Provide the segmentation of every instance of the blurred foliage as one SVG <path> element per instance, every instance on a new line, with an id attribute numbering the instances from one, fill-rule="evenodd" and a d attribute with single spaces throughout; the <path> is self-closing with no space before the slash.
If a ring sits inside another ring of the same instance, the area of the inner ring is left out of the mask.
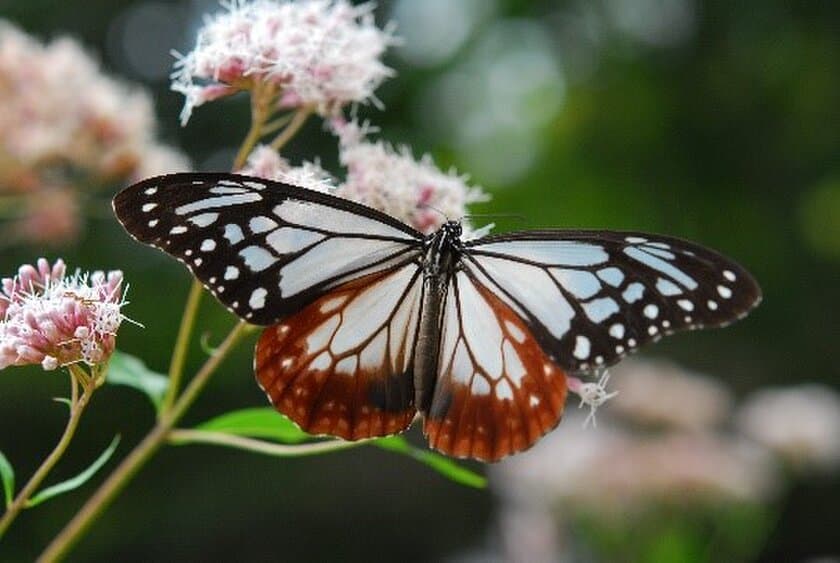
<path id="1" fill-rule="evenodd" d="M 727 379 L 741 392 L 764 385 L 817 380 L 840 386 L 840 374 L 833 356 L 840 328 L 837 285 L 840 253 L 838 195 L 840 124 L 840 4 L 833 2 L 689 1 L 691 24 L 675 39 L 656 26 L 646 30 L 637 19 L 619 19 L 621 1 L 497 0 L 450 56 L 421 67 L 392 54 L 389 62 L 399 73 L 378 91 L 388 111 L 360 108 L 390 141 L 411 143 L 416 153 L 430 151 L 444 168 L 451 163 L 493 193 L 494 199 L 476 212 L 524 214 L 526 222 L 496 218 L 497 230 L 543 226 L 628 228 L 663 232 L 696 240 L 737 258 L 757 276 L 765 291 L 765 302 L 750 318 L 728 329 L 673 338 L 648 350 Z M 495 502 L 487 493 L 454 485 L 408 459 L 367 448 L 300 460 L 279 460 L 212 448 L 167 448 L 141 473 L 77 549 L 76 560 L 214 559 L 223 554 L 245 560 L 273 557 L 289 560 L 434 560 L 466 551 L 483 539 Z M 202 12 L 216 8 L 212 1 L 179 2 L 0 0 L 0 14 L 40 37 L 72 34 L 100 54 L 107 69 L 153 89 L 164 140 L 184 149 L 202 169 L 226 169 L 248 123 L 247 102 L 241 97 L 198 109 L 187 129 L 177 127 L 181 101 L 162 76 L 152 77 L 130 64 L 127 17 L 141 7 L 163 10 L 165 25 L 146 28 L 149 53 L 189 49 Z M 101 202 L 80 242 L 59 252 L 73 268 L 122 268 L 131 284 L 127 313 L 147 328 L 123 327 L 118 345 L 157 371 L 165 371 L 188 286 L 188 275 L 177 263 L 131 241 L 104 212 Z M 447 103 L 457 94 L 478 101 L 482 82 L 465 80 L 443 90 L 441 78 L 476 62 L 484 34 L 511 20 L 540 26 L 559 70 L 558 83 L 526 92 L 525 106 L 504 105 L 506 111 L 551 102 L 557 108 L 525 129 L 517 126 L 527 116 L 473 112 L 476 130 L 458 133 L 459 106 Z M 48 399 L 63 392 L 63 378 L 21 368 L 0 373 L 0 448 L 14 461 L 18 475 L 28 475 L 54 439 L 63 422 L 63 408 Z M 761 560 L 794 560 L 840 552 L 836 531 L 840 484 L 836 475 L 798 487 L 783 510 Z M 141 394 L 110 386 L 98 394 L 65 461 L 52 478 L 66 478 L 116 433 L 132 445 L 152 423 L 153 414 Z M 232 409 L 266 404 L 252 378 L 250 345 L 245 344 L 227 361 L 185 423 L 195 423 Z M 3 544 L 3 559 L 28 560 L 60 528 L 94 487 L 90 484 L 36 514 L 24 514 Z M 335 165 L 334 142 L 313 121 L 288 150 L 292 160 L 319 155 L 326 168 Z M 208 297 L 200 314 L 199 332 L 218 339 L 234 320 Z M 0 269 L 6 275 L 43 252 L 37 248 L 4 248 Z M 649 560 L 678 562 L 692 548 L 663 541 Z M 194 370 L 205 354 L 195 342 L 186 368 Z M 384 22 L 392 12 L 392 2 L 382 2 L 378 13 Z M 501 174 L 493 161 L 510 162 L 515 174 Z M 652 19 L 660 2 L 638 2 Z"/>

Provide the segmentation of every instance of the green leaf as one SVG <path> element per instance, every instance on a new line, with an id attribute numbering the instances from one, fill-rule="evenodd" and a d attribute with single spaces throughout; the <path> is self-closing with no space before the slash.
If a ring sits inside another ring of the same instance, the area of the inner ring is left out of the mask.
<path id="1" fill-rule="evenodd" d="M 120 440 L 119 435 L 114 437 L 111 443 L 105 451 L 86 469 L 74 477 L 47 488 L 36 494 L 27 501 L 26 506 L 28 508 L 33 507 L 61 494 L 71 491 L 81 486 L 89 480 L 110 458 L 114 452 Z"/>
<path id="2" fill-rule="evenodd" d="M 421 462 L 453 481 L 466 486 L 477 488 L 484 488 L 488 485 L 486 478 L 442 455 L 415 447 L 410 444 L 401 436 L 391 436 L 375 440 L 373 444 L 383 449 L 408 455 Z"/>
<path id="3" fill-rule="evenodd" d="M 108 367 L 106 382 L 112 384 L 129 386 L 142 392 L 150 399 L 155 409 L 159 410 L 168 386 L 168 377 L 151 370 L 138 358 L 123 352 L 115 351 L 111 357 Z"/>
<path id="4" fill-rule="evenodd" d="M 234 411 L 221 415 L 197 426 L 196 430 L 219 432 L 248 437 L 267 439 L 287 444 L 298 444 L 314 438 L 300 429 L 296 424 L 272 408 L 251 408 Z M 439 454 L 414 447 L 401 436 L 391 436 L 371 441 L 370 444 L 389 451 L 407 455 L 426 465 L 455 482 L 468 486 L 478 488 L 486 488 L 486 478 Z"/>
<path id="5" fill-rule="evenodd" d="M 2 479 L 5 496 L 5 503 L 6 507 L 9 507 L 13 501 L 15 489 L 15 477 L 13 468 L 11 464 L 2 452 L 0 450 L 0 479 Z"/>
<path id="6" fill-rule="evenodd" d="M 201 424 L 195 428 L 199 430 L 230 433 L 234 435 L 275 440 L 282 443 L 295 444 L 309 440 L 313 437 L 306 433 L 290 420 L 272 408 L 247 408 L 223 414 Z"/>

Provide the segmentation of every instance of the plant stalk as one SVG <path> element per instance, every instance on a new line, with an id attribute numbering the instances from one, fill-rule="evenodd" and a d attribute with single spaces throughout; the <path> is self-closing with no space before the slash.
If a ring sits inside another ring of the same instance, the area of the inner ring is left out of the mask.
<path id="1" fill-rule="evenodd" d="M 71 395 L 70 416 L 60 439 L 54 448 L 19 493 L 0 520 L 0 539 L 2 537 L 15 519 L 26 506 L 27 501 L 31 497 L 66 451 L 74 435 L 82 415 L 91 398 L 95 387 L 85 384 L 80 397 L 79 392 L 79 383 L 75 375 L 71 372 Z M 73 371 L 76 366 L 71 366 L 69 370 Z"/>
<path id="2" fill-rule="evenodd" d="M 168 386 L 158 414 L 159 417 L 170 410 L 178 392 L 189 345 L 190 336 L 194 327 L 195 320 L 203 290 L 202 284 L 195 279 L 191 286 L 176 340 L 168 375 Z"/>
<path id="3" fill-rule="evenodd" d="M 110 504 L 116 496 L 159 448 L 165 443 L 170 432 L 181 417 L 192 404 L 209 379 L 210 376 L 243 335 L 246 323 L 240 321 L 230 332 L 216 351 L 205 363 L 174 404 L 171 410 L 163 415 L 152 430 L 128 455 L 100 486 L 80 510 L 54 539 L 40 556 L 38 561 L 47 562 L 57 561 L 67 554 L 72 547 Z"/>

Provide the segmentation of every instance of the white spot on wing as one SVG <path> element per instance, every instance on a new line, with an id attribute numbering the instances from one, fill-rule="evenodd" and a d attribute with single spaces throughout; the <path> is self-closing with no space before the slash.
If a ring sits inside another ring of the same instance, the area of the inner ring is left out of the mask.
<path id="1" fill-rule="evenodd" d="M 616 323 L 611 325 L 609 329 L 609 335 L 616 339 L 621 339 L 624 337 L 625 331 L 624 325 L 620 323 Z"/>
<path id="2" fill-rule="evenodd" d="M 145 203 L 147 204 L 143 204 L 141 208 L 142 212 L 146 213 L 151 211 L 155 208 L 156 208 L 158 204 L 156 203 Z"/>
<path id="3" fill-rule="evenodd" d="M 468 345 L 480 367 L 484 369 L 492 379 L 498 379 L 503 372 L 502 354 L 501 350 L 503 337 L 498 321 L 491 307 L 487 302 L 478 292 L 466 273 L 460 271 L 457 275 L 461 309 L 461 324 L 464 336 Z"/>
<path id="4" fill-rule="evenodd" d="M 358 363 L 357 356 L 350 356 L 345 358 L 344 358 L 337 363 L 335 367 L 335 372 L 341 374 L 349 376 L 355 375 L 356 368 Z"/>
<path id="5" fill-rule="evenodd" d="M 657 317 L 659 312 L 657 305 L 653 304 L 649 304 L 644 307 L 643 312 L 644 316 L 650 319 L 653 319 Z"/>
<path id="6" fill-rule="evenodd" d="M 619 307 L 615 300 L 608 297 L 593 300 L 582 305 L 585 313 L 593 322 L 599 323 L 603 321 L 619 311 Z"/>
<path id="7" fill-rule="evenodd" d="M 643 296 L 645 288 L 644 285 L 638 282 L 634 282 L 629 285 L 622 294 L 623 299 L 628 303 L 631 304 L 641 299 Z"/>
<path id="8" fill-rule="evenodd" d="M 250 308 L 255 309 L 262 309 L 265 305 L 265 298 L 267 295 L 267 290 L 261 287 L 254 290 L 251 295 L 248 303 Z"/>
<path id="9" fill-rule="evenodd" d="M 387 225 L 377 220 L 368 218 L 351 212 L 316 203 L 289 199 L 274 208 L 273 212 L 284 221 L 302 226 L 314 227 L 336 233 L 344 233 L 361 234 L 371 236 L 380 236 L 405 240 L 410 240 L 414 238 L 401 230 Z"/>
<path id="10" fill-rule="evenodd" d="M 206 227 L 210 225 L 215 222 L 219 218 L 219 214 L 215 212 L 207 212 L 188 218 L 188 221 L 195 225 L 199 227 Z"/>
<path id="11" fill-rule="evenodd" d="M 321 313 L 327 313 L 332 311 L 336 309 L 342 305 L 347 300 L 347 296 L 339 296 L 328 299 L 322 303 L 319 309 Z"/>
<path id="12" fill-rule="evenodd" d="M 224 231 L 224 237 L 229 241 L 232 246 L 244 240 L 244 235 L 242 230 L 240 226 L 236 224 L 231 223 L 226 225 Z"/>
<path id="13" fill-rule="evenodd" d="M 181 225 L 177 225 L 170 229 L 169 233 L 174 235 L 186 233 L 188 230 L 186 226 Z"/>
<path id="14" fill-rule="evenodd" d="M 257 234 L 271 230 L 277 227 L 279 225 L 272 219 L 265 216 L 254 216 L 249 221 L 249 229 L 255 234 Z"/>
<path id="15" fill-rule="evenodd" d="M 624 274 L 617 267 L 608 267 L 602 269 L 597 272 L 598 277 L 611 286 L 616 287 L 620 286 L 624 279 Z"/>
<path id="16" fill-rule="evenodd" d="M 580 360 L 584 360 L 588 358 L 590 354 L 590 349 L 591 345 L 589 340 L 586 336 L 580 335 L 576 335 L 575 346 L 573 352 L 574 357 Z"/>
<path id="17" fill-rule="evenodd" d="M 408 283 L 412 272 L 410 268 L 403 268 L 402 270 L 389 276 L 383 280 L 368 287 L 356 296 L 343 310 L 343 321 L 332 342 L 331 349 L 334 354 L 341 354 L 361 344 L 379 331 L 387 323 Z"/>
<path id="18" fill-rule="evenodd" d="M 310 368 L 315 370 L 322 371 L 328 370 L 332 363 L 332 359 L 328 351 L 324 351 L 315 358 L 310 364 Z"/>
<path id="19" fill-rule="evenodd" d="M 234 266 L 228 266 L 225 271 L 224 276 L 224 280 L 233 280 L 238 278 L 240 273 L 239 269 Z"/>
<path id="20" fill-rule="evenodd" d="M 208 252 L 213 251 L 216 247 L 216 243 L 214 239 L 207 239 L 203 240 L 200 246 L 200 250 L 204 252 Z"/>
<path id="21" fill-rule="evenodd" d="M 503 346 L 503 355 L 506 375 L 517 387 L 521 387 L 521 383 L 522 379 L 527 373 L 522 363 L 520 358 L 512 344 L 506 339 Z"/>
<path id="22" fill-rule="evenodd" d="M 510 293 L 513 297 L 534 314 L 553 336 L 560 339 L 568 330 L 575 313 L 550 276 L 541 268 L 495 257 L 477 256 L 477 261 L 499 285 Z"/>
<path id="23" fill-rule="evenodd" d="M 277 259 L 270 253 L 263 248 L 258 246 L 253 245 L 245 248 L 240 251 L 239 254 L 243 259 L 247 267 L 253 272 L 259 272 L 268 268 L 272 265 L 277 262 Z"/>
<path id="24" fill-rule="evenodd" d="M 686 299 L 681 299 L 677 301 L 678 306 L 684 310 L 689 312 L 693 310 L 694 309 L 694 305 L 693 304 L 690 300 Z"/>
<path id="25" fill-rule="evenodd" d="M 733 282 L 736 280 L 736 276 L 732 271 L 728 270 L 723 270 L 723 275 L 728 281 Z"/>
<path id="26" fill-rule="evenodd" d="M 491 392 L 491 388 L 488 381 L 480 374 L 476 373 L 473 378 L 471 389 L 472 394 L 480 396 L 487 395 Z"/>
<path id="27" fill-rule="evenodd" d="M 319 326 L 306 337 L 306 345 L 309 352 L 313 353 L 326 348 L 339 325 L 340 321 L 339 315 L 333 315 Z"/>
<path id="28" fill-rule="evenodd" d="M 473 372 L 473 366 L 463 341 L 460 339 L 456 348 L 453 362 L 451 370 L 451 377 L 453 382 L 464 384 L 468 384 Z"/>
<path id="29" fill-rule="evenodd" d="M 652 255 L 636 247 L 629 247 L 622 250 L 626 255 L 639 262 L 672 278 L 686 287 L 692 290 L 698 287 L 697 282 L 685 273 L 670 263 L 662 259 Z"/>
<path id="30" fill-rule="evenodd" d="M 718 285 L 717 290 L 719 294 L 722 298 L 727 299 L 731 298 L 732 294 L 732 290 L 731 289 L 727 287 L 722 285 Z"/>
<path id="31" fill-rule="evenodd" d="M 513 391 L 512 389 L 506 380 L 502 380 L 496 383 L 495 389 L 495 393 L 497 398 L 501 400 L 513 400 Z"/>
<path id="32" fill-rule="evenodd" d="M 594 244 L 571 241 L 525 240 L 516 240 L 514 241 L 503 241 L 476 245 L 476 249 L 520 258 L 543 264 L 561 266 L 590 266 L 599 264 L 607 261 L 609 257 L 602 247 Z"/>
<path id="33" fill-rule="evenodd" d="M 525 342 L 526 335 L 522 332 L 520 328 L 513 323 L 506 320 L 505 322 L 505 326 L 508 333 L 516 342 L 521 343 Z"/>
<path id="34" fill-rule="evenodd" d="M 551 275 L 570 293 L 575 297 L 579 299 L 587 299 L 595 295 L 601 289 L 601 285 L 596 276 L 591 273 L 586 271 L 555 268 L 550 268 Z"/>
<path id="35" fill-rule="evenodd" d="M 261 195 L 254 193 L 246 193 L 242 194 L 206 198 L 180 206 L 175 209 L 175 213 L 179 215 L 185 215 L 193 212 L 211 208 L 228 207 L 262 200 Z"/>
<path id="36" fill-rule="evenodd" d="M 678 286 L 669 280 L 661 277 L 657 279 L 656 286 L 657 291 L 663 295 L 668 296 L 672 296 L 677 295 L 682 293 L 682 289 Z"/>
<path id="37" fill-rule="evenodd" d="M 325 238 L 324 235 L 316 232 L 290 227 L 282 227 L 267 235 L 265 242 L 274 248 L 276 252 L 281 254 L 297 252 Z"/>
<path id="38" fill-rule="evenodd" d="M 280 289 L 284 296 L 293 295 L 323 280 L 382 261 L 406 249 L 405 243 L 374 240 L 339 238 L 325 240 L 282 268 L 282 276 L 280 280 Z"/>

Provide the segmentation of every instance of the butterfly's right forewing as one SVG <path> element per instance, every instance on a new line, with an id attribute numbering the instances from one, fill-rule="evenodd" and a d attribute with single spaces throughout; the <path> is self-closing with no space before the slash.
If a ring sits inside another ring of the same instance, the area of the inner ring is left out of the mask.
<path id="1" fill-rule="evenodd" d="M 229 174 L 176 174 L 153 178 L 127 188 L 113 199 L 115 212 L 127 231 L 140 241 L 156 247 L 180 260 L 231 311 L 251 323 L 267 325 L 297 311 L 333 288 L 368 275 L 387 272 L 416 260 L 422 248 L 422 235 L 393 218 L 366 207 L 332 196 L 276 182 Z"/>

